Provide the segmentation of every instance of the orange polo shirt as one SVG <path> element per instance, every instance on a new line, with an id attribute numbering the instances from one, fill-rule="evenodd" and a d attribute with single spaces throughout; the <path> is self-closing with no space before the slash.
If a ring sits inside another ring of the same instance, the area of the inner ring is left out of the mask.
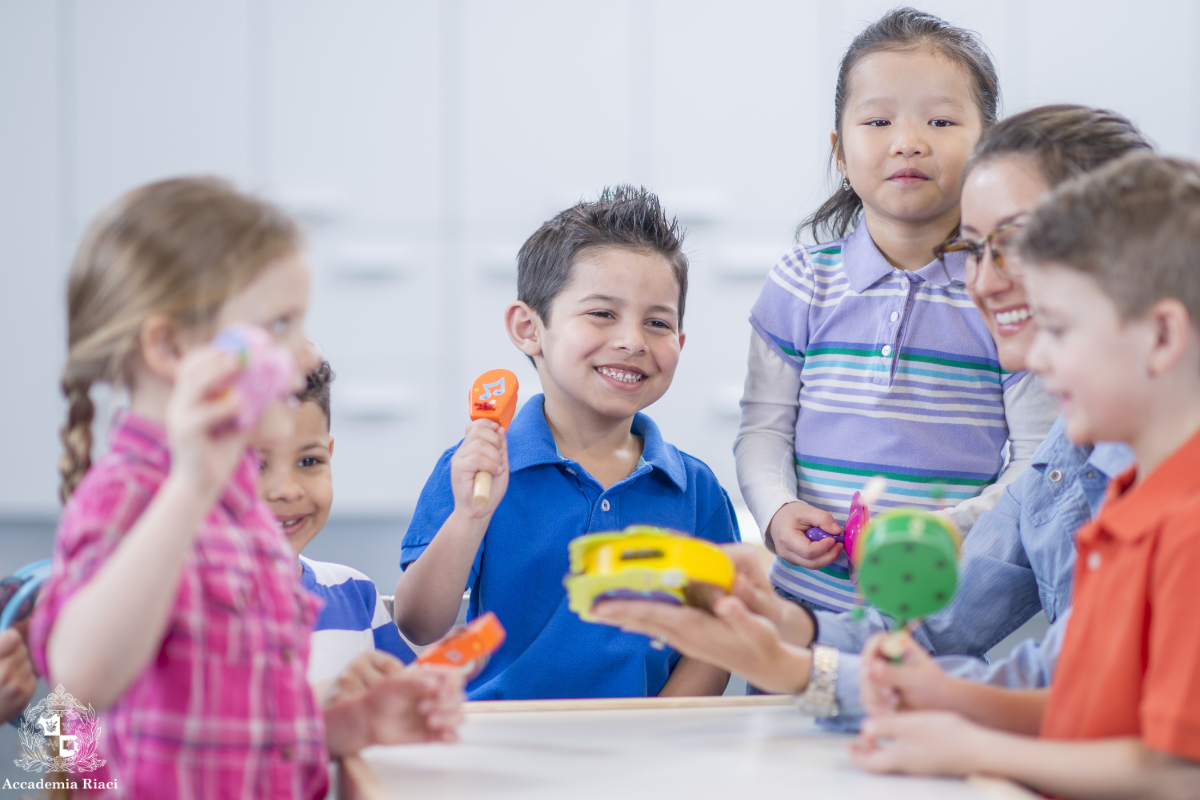
<path id="1" fill-rule="evenodd" d="M 1078 555 L 1072 612 L 1040 730 L 1044 738 L 1074 740 L 1137 736 L 1150 748 L 1200 762 L 1200 437 L 1198 433 L 1135 487 L 1133 468 L 1111 482 L 1106 503 L 1095 520 L 1081 528 L 1077 536 Z"/>

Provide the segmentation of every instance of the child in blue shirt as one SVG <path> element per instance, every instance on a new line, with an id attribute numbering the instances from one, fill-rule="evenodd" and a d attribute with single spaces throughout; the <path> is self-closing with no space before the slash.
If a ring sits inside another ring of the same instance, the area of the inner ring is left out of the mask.
<path id="1" fill-rule="evenodd" d="M 660 398 L 670 386 L 685 338 L 681 328 L 687 285 L 687 264 L 677 223 L 668 220 L 654 195 L 629 186 L 604 191 L 598 201 L 578 204 L 547 222 L 524 244 L 518 255 L 518 299 L 506 309 L 505 322 L 510 339 L 536 366 L 544 393 L 529 399 L 506 431 L 488 420 L 472 421 L 462 442 L 443 453 L 421 494 L 402 547 L 401 566 L 405 571 L 396 589 L 396 620 L 406 637 L 419 645 L 437 640 L 454 624 L 464 586 L 471 590 L 468 619 L 493 610 L 507 629 L 507 639 L 467 690 L 470 699 L 507 699 L 722 694 L 729 673 L 652 644 L 648 637 L 582 621 L 568 609 L 562 578 L 568 571 L 568 542 L 581 535 L 645 523 L 679 530 L 719 543 L 740 539 L 731 503 L 708 466 L 664 442 L 655 423 L 640 411 Z M 489 504 L 472 504 L 473 478 L 481 470 L 494 475 Z"/>
<path id="2" fill-rule="evenodd" d="M 334 441 L 330 433 L 330 382 L 335 378 L 328 362 L 323 362 L 318 369 L 308 375 L 306 389 L 300 396 L 292 438 L 278 447 L 260 450 L 259 494 L 272 508 L 298 558 L 303 586 L 323 602 L 312 639 L 308 671 L 309 682 L 314 684 L 333 679 L 361 653 L 377 649 L 388 653 L 409 664 L 416 656 L 403 642 L 372 581 L 363 573 L 340 564 L 310 560 L 300 553 L 317 535 L 327 521 L 333 498 L 331 463 Z"/>

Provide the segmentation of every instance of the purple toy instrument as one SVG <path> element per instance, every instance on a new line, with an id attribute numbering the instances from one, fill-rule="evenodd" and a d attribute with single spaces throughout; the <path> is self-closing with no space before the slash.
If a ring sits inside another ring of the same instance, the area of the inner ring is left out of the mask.
<path id="1" fill-rule="evenodd" d="M 849 514 L 841 534 L 831 534 L 818 527 L 811 527 L 805 532 L 808 539 L 815 542 L 828 537 L 843 543 L 848 557 L 853 560 L 858 537 L 867 526 L 869 519 L 869 509 L 882 495 L 887 483 L 882 477 L 876 476 L 869 480 L 861 492 L 856 491 L 852 497 Z"/>
<path id="2" fill-rule="evenodd" d="M 246 430 L 254 426 L 271 403 L 277 400 L 287 400 L 294 390 L 298 368 L 288 350 L 276 344 L 264 329 L 249 324 L 237 323 L 222 330 L 211 342 L 219 350 L 235 354 L 239 357 L 240 371 L 230 386 L 243 398 L 244 402 L 235 419 L 235 425 L 240 430 Z"/>

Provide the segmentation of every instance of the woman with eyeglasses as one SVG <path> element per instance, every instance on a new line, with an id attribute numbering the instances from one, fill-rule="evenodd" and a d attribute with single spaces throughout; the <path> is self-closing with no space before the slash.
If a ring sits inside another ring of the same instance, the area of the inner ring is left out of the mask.
<path id="1" fill-rule="evenodd" d="M 851 614 L 813 613 L 776 596 L 756 555 L 747 549 L 731 550 L 740 574 L 731 595 L 716 602 L 713 615 L 695 609 L 632 601 L 606 602 L 597 614 L 627 629 L 662 638 L 679 651 L 737 673 L 767 691 L 801 694 L 802 705 L 843 729 L 856 729 L 866 707 L 875 713 L 892 708 L 942 708 L 955 703 L 965 681 L 1031 688 L 1048 686 L 1072 597 L 1075 530 L 1099 509 L 1107 481 L 1132 463 L 1132 453 L 1122 444 L 1076 447 L 1066 438 L 1061 418 L 1032 456 L 1031 464 L 1006 490 L 994 508 L 980 516 L 965 541 L 959 568 L 959 592 L 948 608 L 926 619 L 912 634 L 923 649 L 911 644 L 903 664 L 880 679 L 875 673 L 878 659 L 870 660 L 873 680 L 862 681 L 871 692 L 860 696 L 860 653 L 870 636 L 889 627 L 884 618 L 872 609 L 859 621 Z M 995 339 L 1001 366 L 1011 372 L 1023 371 L 1034 330 L 1020 266 L 1005 250 L 1024 218 L 1053 186 L 1131 151 L 1151 147 L 1129 120 L 1111 112 L 1073 105 L 1039 107 L 1004 120 L 985 133 L 965 170 L 959 237 L 938 246 L 938 254 L 966 251 L 965 284 Z M 1043 642 L 1026 641 L 1005 660 L 989 665 L 977 659 L 1041 610 L 1053 624 Z"/>

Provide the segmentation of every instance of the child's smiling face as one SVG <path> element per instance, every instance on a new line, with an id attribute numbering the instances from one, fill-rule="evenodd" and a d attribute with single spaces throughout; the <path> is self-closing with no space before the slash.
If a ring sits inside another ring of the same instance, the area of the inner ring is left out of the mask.
<path id="1" fill-rule="evenodd" d="M 537 340 L 538 370 L 547 400 L 610 421 L 626 419 L 660 399 L 672 382 L 685 336 L 680 330 L 678 314 L 680 287 L 667 260 L 657 253 L 605 246 L 578 254 L 569 283 L 552 301 L 548 325 L 537 319 Z"/>
<path id="2" fill-rule="evenodd" d="M 1152 389 L 1148 376 L 1148 359 L 1155 337 L 1153 326 L 1145 319 L 1122 320 L 1115 304 L 1094 279 L 1078 271 L 1056 265 L 1043 265 L 1026 271 L 1026 285 L 1036 310 L 1037 332 L 1027 358 L 1028 367 L 1042 374 L 1045 390 L 1057 399 L 1059 408 L 1066 418 L 1066 434 L 1075 443 L 1092 443 L 1103 440 L 1131 441 L 1138 426 L 1143 424 Z"/>
<path id="3" fill-rule="evenodd" d="M 320 532 L 327 520 L 333 499 L 331 468 L 333 441 L 324 412 L 315 401 L 302 402 L 295 414 L 294 436 L 278 445 L 261 449 L 259 454 L 261 470 L 258 488 L 259 494 L 271 507 L 296 555 Z"/>
<path id="4" fill-rule="evenodd" d="M 840 152 L 837 131 L 832 134 L 839 167 L 870 213 L 909 222 L 933 219 L 952 211 L 958 205 L 962 170 L 982 132 L 982 120 L 967 70 L 934 50 L 923 48 L 875 52 L 862 58 L 851 72 L 847 102 L 841 119 Z"/>

